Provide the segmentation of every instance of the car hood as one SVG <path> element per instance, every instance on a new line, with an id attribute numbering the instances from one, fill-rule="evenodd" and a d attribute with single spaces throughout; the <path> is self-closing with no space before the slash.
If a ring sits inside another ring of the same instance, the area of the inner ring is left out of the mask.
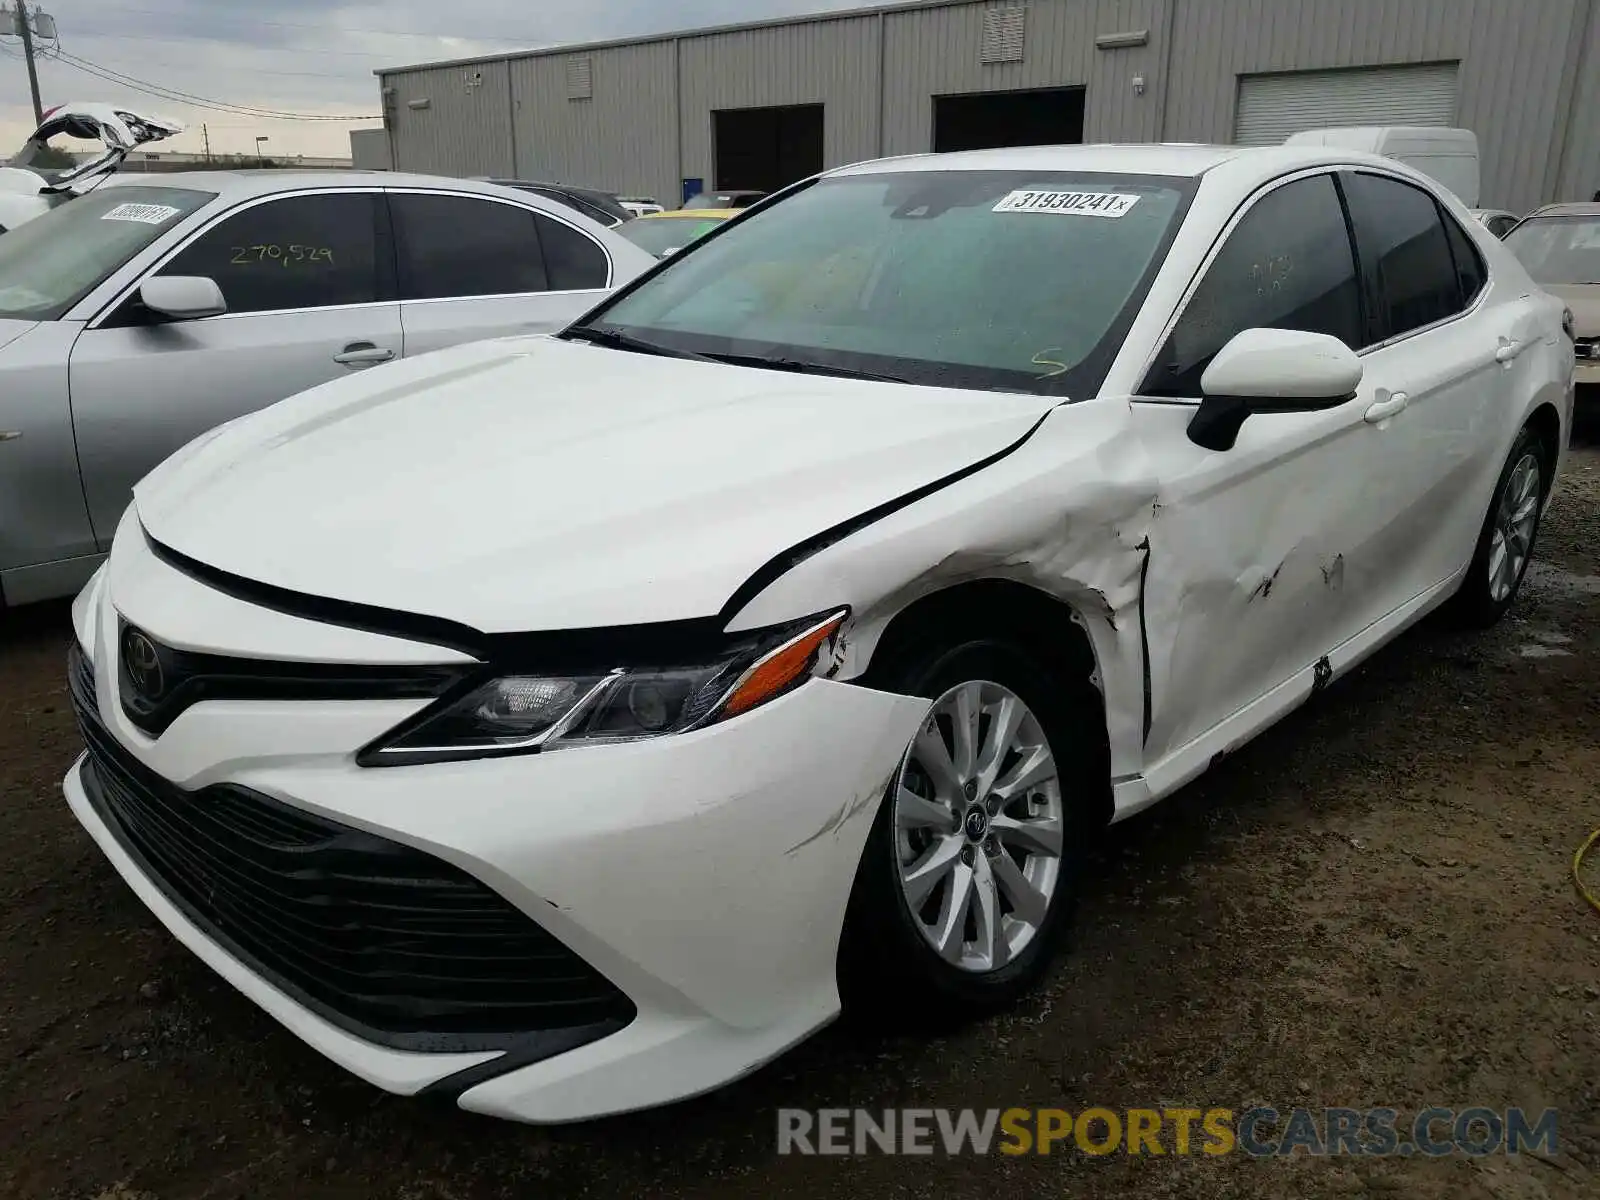
<path id="1" fill-rule="evenodd" d="M 0 318 L 0 350 L 34 327 L 38 323 L 31 320 L 8 318 Z"/>
<path id="2" fill-rule="evenodd" d="M 635 354 L 541 337 L 482 342 L 438 352 L 325 385 L 216 430 L 177 453 L 134 489 L 138 517 L 154 540 L 211 567 L 299 593 L 450 619 L 490 633 L 597 627 L 710 616 L 764 563 L 803 541 L 1002 451 L 1025 436 L 1056 399 L 837 379 Z"/>
<path id="3" fill-rule="evenodd" d="M 1546 285 L 1545 290 L 1562 300 L 1573 313 L 1576 334 L 1580 337 L 1600 336 L 1600 285 Z"/>

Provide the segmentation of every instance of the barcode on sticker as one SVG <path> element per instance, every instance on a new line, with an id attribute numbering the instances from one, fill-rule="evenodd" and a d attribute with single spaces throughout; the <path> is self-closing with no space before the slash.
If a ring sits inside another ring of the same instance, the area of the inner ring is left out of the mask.
<path id="1" fill-rule="evenodd" d="M 1044 213 L 1115 218 L 1125 215 L 1140 199 L 1136 194 L 1046 190 L 1014 190 L 1001 199 L 993 208 L 993 212 Z"/>
<path id="2" fill-rule="evenodd" d="M 102 215 L 102 220 L 125 221 L 159 225 L 178 214 L 180 210 L 173 207 L 155 204 L 124 203 L 115 206 Z"/>

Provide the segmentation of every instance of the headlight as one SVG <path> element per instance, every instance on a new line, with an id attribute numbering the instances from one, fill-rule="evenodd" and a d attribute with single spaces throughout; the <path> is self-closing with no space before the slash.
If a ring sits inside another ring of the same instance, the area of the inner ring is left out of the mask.
<path id="1" fill-rule="evenodd" d="M 833 639 L 848 614 L 844 611 L 730 639 L 723 652 L 704 664 L 666 668 L 614 668 L 581 674 L 553 675 L 502 674 L 486 680 L 479 675 L 462 691 L 453 692 L 363 749 L 356 758 L 361 766 L 383 766 L 487 757 L 589 744 L 632 741 L 687 731 L 744 713 L 798 687 L 828 658 Z"/>

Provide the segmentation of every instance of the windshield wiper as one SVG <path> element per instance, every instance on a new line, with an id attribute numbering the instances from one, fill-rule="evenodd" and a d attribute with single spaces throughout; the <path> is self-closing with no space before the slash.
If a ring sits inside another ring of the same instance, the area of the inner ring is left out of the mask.
<path id="1" fill-rule="evenodd" d="M 905 384 L 909 384 L 914 381 L 901 376 L 780 357 L 717 353 L 706 357 L 728 364 L 791 372 Z"/>
<path id="2" fill-rule="evenodd" d="M 573 326 L 564 331 L 562 338 L 578 338 L 600 346 L 637 353 L 709 362 L 718 360 L 695 352 L 671 347 L 616 330 L 587 326 Z"/>

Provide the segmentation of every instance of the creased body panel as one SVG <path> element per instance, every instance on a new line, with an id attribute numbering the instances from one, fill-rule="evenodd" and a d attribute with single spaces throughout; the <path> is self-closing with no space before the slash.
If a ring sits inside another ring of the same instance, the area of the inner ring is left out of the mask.
<path id="1" fill-rule="evenodd" d="M 1094 646 L 1104 696 L 1114 775 L 1138 771 L 1141 759 L 1143 699 L 1140 598 L 1147 539 L 1158 492 L 1156 463 L 1132 421 L 1127 399 L 1104 398 L 1054 409 L 1029 440 L 999 462 L 857 532 L 800 563 L 751 601 L 734 619 L 735 628 L 755 628 L 818 603 L 849 603 L 855 615 L 841 649 L 839 676 L 849 679 L 865 669 L 878 638 L 894 615 L 920 597 L 971 580 L 1004 579 L 1028 585 L 1062 601 L 1063 639 L 1075 614 Z"/>

